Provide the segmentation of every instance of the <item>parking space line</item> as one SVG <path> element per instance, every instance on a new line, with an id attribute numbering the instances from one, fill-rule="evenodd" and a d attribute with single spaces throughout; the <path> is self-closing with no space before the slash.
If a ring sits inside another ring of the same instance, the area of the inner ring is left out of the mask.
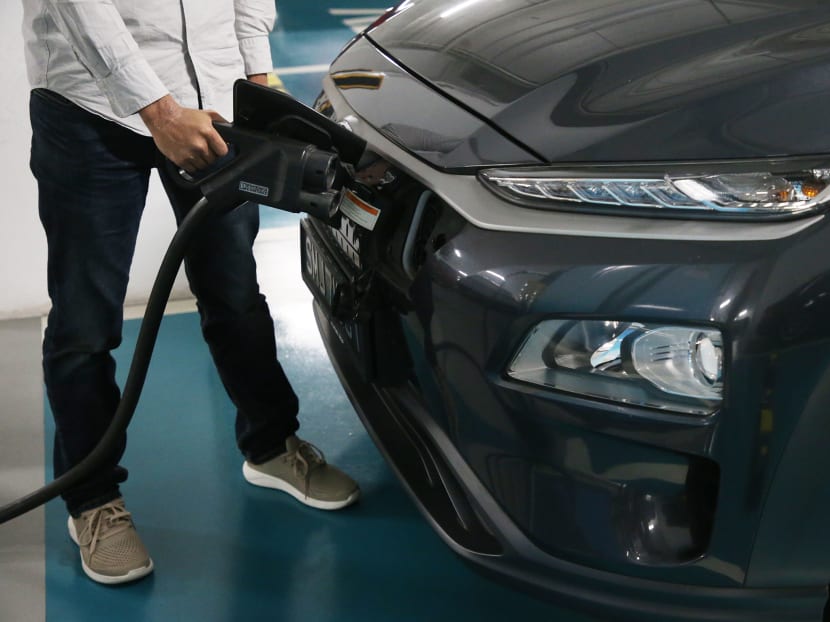
<path id="1" fill-rule="evenodd" d="M 327 72 L 329 68 L 329 64 L 318 64 L 314 65 L 306 65 L 282 67 L 277 67 L 273 70 L 276 74 L 281 76 L 290 75 L 297 75 L 315 73 L 323 73 Z"/>

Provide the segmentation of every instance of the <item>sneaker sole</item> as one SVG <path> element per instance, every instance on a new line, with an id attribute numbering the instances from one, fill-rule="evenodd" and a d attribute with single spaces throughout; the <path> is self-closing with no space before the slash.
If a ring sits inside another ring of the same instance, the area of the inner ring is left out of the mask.
<path id="1" fill-rule="evenodd" d="M 317 509 L 326 510 L 335 510 L 343 508 L 352 504 L 357 501 L 360 495 L 360 490 L 356 489 L 345 499 L 334 501 L 326 501 L 308 497 L 302 492 L 284 480 L 262 473 L 252 468 L 245 462 L 242 469 L 244 478 L 252 485 L 278 490 L 287 493 L 303 504 Z"/>
<path id="2" fill-rule="evenodd" d="M 134 569 L 123 575 L 115 576 L 99 574 L 92 570 L 85 562 L 82 554 L 80 555 L 83 572 L 91 579 L 99 583 L 110 585 L 125 583 L 137 580 L 146 576 L 152 572 L 155 567 L 151 558 L 149 561 L 149 566 Z M 69 534 L 74 543 L 80 547 L 74 523 L 70 515 L 67 522 Z"/>

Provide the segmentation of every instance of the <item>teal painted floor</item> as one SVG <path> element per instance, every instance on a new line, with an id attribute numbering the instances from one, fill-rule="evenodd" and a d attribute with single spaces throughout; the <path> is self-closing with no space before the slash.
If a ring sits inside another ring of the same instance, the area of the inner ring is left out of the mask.
<path id="1" fill-rule="evenodd" d="M 58 501 L 49 504 L 46 517 L 46 552 L 47 620 L 51 622 L 161 622 L 179 620 L 214 622 L 270 620 L 313 622 L 382 621 L 442 621 L 474 619 L 483 622 L 510 619 L 571 622 L 588 620 L 484 579 L 460 562 L 429 528 L 393 476 L 361 426 L 320 347 L 308 345 L 312 340 L 285 335 L 293 320 L 277 321 L 276 330 L 282 343 L 281 358 L 302 402 L 302 435 L 323 449 L 330 460 L 350 472 L 362 485 L 363 499 L 354 507 L 334 513 L 313 510 L 280 493 L 249 486 L 240 475 L 241 460 L 233 442 L 233 412 L 200 336 L 196 314 L 166 316 L 144 392 L 133 422 L 124 463 L 131 477 L 122 490 L 157 567 L 153 576 L 130 586 L 104 587 L 88 580 L 79 567 L 77 550 L 66 535 L 66 514 Z M 125 329 L 125 345 L 116 353 L 123 378 L 139 323 L 131 320 Z"/>

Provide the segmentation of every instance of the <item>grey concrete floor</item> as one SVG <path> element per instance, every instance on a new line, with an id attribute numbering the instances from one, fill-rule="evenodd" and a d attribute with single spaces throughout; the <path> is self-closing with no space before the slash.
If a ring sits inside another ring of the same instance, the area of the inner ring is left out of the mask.
<path id="1" fill-rule="evenodd" d="M 0 504 L 4 505 L 14 499 L 42 485 L 44 481 L 44 466 L 43 399 L 40 360 L 41 319 L 0 321 Z M 40 508 L 0 526 L 0 619 L 10 622 L 42 622 L 45 618 L 44 584 L 45 576 L 44 525 L 44 510 Z"/>

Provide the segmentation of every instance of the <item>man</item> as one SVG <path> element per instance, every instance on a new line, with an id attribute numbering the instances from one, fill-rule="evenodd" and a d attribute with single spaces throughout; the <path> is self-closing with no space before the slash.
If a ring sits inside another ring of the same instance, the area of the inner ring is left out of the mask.
<path id="1" fill-rule="evenodd" d="M 102 437 L 120 400 L 110 351 L 121 343 L 122 305 L 151 168 L 157 167 L 178 222 L 199 197 L 174 183 L 164 158 L 193 173 L 226 154 L 228 148 L 211 124 L 231 109 L 233 81 L 242 76 L 264 85 L 272 65 L 268 37 L 276 16 L 274 0 L 24 0 L 24 29 L 31 93 L 30 112 L 33 135 L 30 165 L 38 183 L 40 216 L 48 242 L 48 289 L 52 304 L 43 345 L 44 378 L 56 425 L 54 460 L 56 478 L 82 460 Z M 288 492 L 309 506 L 335 510 L 356 501 L 360 491 L 352 479 L 327 463 L 316 449 L 296 437 L 298 401 L 277 360 L 272 319 L 257 283 L 252 247 L 258 228 L 258 206 L 248 204 L 209 224 L 193 244 L 184 263 L 200 311 L 202 330 L 226 390 L 237 409 L 236 437 L 245 459 L 243 473 L 248 482 Z M 128 474 L 118 463 L 127 443 L 125 438 L 98 474 L 63 495 L 69 514 L 69 534 L 79 546 L 83 569 L 93 581 L 119 583 L 140 578 L 152 572 L 153 564 L 124 505 L 119 486 Z"/>

